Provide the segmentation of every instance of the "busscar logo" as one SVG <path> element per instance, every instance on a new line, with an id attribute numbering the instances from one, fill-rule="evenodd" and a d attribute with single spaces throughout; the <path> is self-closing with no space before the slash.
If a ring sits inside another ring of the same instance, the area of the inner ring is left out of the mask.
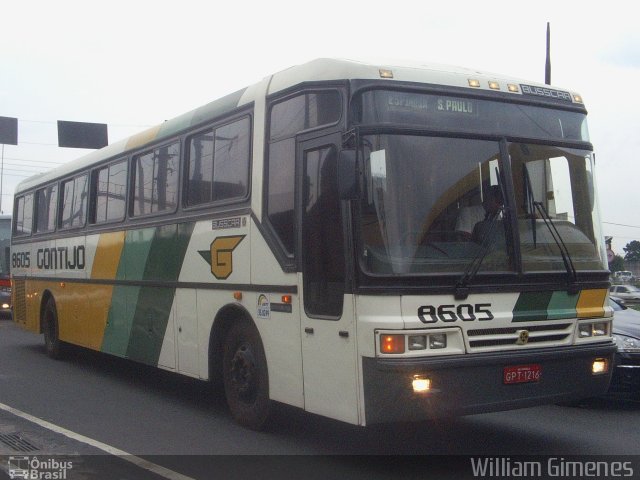
<path id="1" fill-rule="evenodd" d="M 521 89 L 523 94 L 549 98 L 566 102 L 572 102 L 572 95 L 568 92 L 544 87 L 528 85 L 521 84 Z"/>
<path id="2" fill-rule="evenodd" d="M 244 239 L 245 235 L 230 236 L 218 237 L 210 244 L 210 250 L 202 250 L 198 252 L 202 257 L 211 267 L 211 272 L 217 280 L 226 280 L 233 273 L 233 251 L 240 243 Z"/>

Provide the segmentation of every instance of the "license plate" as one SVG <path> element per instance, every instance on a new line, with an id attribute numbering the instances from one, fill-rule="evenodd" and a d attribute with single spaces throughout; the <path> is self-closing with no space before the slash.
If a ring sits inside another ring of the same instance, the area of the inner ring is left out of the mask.
<path id="1" fill-rule="evenodd" d="M 509 366 L 504 368 L 503 373 L 503 380 L 504 384 L 514 384 L 536 382 L 541 379 L 542 370 L 540 364 L 529 364 L 525 365 Z"/>

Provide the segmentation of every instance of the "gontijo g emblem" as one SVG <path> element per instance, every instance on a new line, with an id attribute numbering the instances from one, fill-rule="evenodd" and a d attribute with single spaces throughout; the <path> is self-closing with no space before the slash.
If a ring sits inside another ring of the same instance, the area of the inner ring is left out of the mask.
<path id="1" fill-rule="evenodd" d="M 203 250 L 198 252 L 202 257 L 211 267 L 211 272 L 217 280 L 226 280 L 233 271 L 233 250 L 238 246 L 245 236 L 245 235 L 230 236 L 218 237 L 210 244 L 210 251 Z"/>

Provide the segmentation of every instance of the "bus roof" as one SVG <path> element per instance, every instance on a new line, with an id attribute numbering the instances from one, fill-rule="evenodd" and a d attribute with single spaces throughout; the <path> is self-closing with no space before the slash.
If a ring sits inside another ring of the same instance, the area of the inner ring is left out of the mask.
<path id="1" fill-rule="evenodd" d="M 258 88 L 264 81 L 268 82 L 268 96 L 305 82 L 339 81 L 360 79 L 365 80 L 382 80 L 392 82 L 414 82 L 456 87 L 470 88 L 469 79 L 479 80 L 479 85 L 473 90 L 491 90 L 488 83 L 494 81 L 500 83 L 502 91 L 506 90 L 506 83 L 525 84 L 543 88 L 550 88 L 546 85 L 505 76 L 459 67 L 402 62 L 370 63 L 352 60 L 321 58 L 283 70 L 267 77 L 263 81 L 225 96 L 196 109 L 76 159 L 52 170 L 29 177 L 17 185 L 15 192 L 19 193 L 72 174 L 88 167 L 169 138 L 191 127 L 211 121 L 241 106 L 256 101 L 255 91 L 265 92 Z"/>

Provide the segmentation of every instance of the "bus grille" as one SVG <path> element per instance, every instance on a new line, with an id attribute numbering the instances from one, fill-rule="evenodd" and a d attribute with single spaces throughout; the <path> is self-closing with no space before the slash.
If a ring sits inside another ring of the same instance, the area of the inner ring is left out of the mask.
<path id="1" fill-rule="evenodd" d="M 14 320 L 20 323 L 26 323 L 26 308 L 25 285 L 25 280 L 13 280 L 13 293 L 15 302 L 13 306 L 13 310 Z"/>
<path id="2" fill-rule="evenodd" d="M 541 325 L 523 325 L 515 327 L 480 329 L 475 329 L 467 331 L 470 350 L 473 351 L 486 350 L 492 347 L 509 347 L 518 348 L 522 346 L 519 333 L 524 330 L 528 331 L 527 345 L 532 344 L 542 346 L 562 345 L 569 339 L 573 331 L 573 323 L 559 323 L 561 324 Z"/>

